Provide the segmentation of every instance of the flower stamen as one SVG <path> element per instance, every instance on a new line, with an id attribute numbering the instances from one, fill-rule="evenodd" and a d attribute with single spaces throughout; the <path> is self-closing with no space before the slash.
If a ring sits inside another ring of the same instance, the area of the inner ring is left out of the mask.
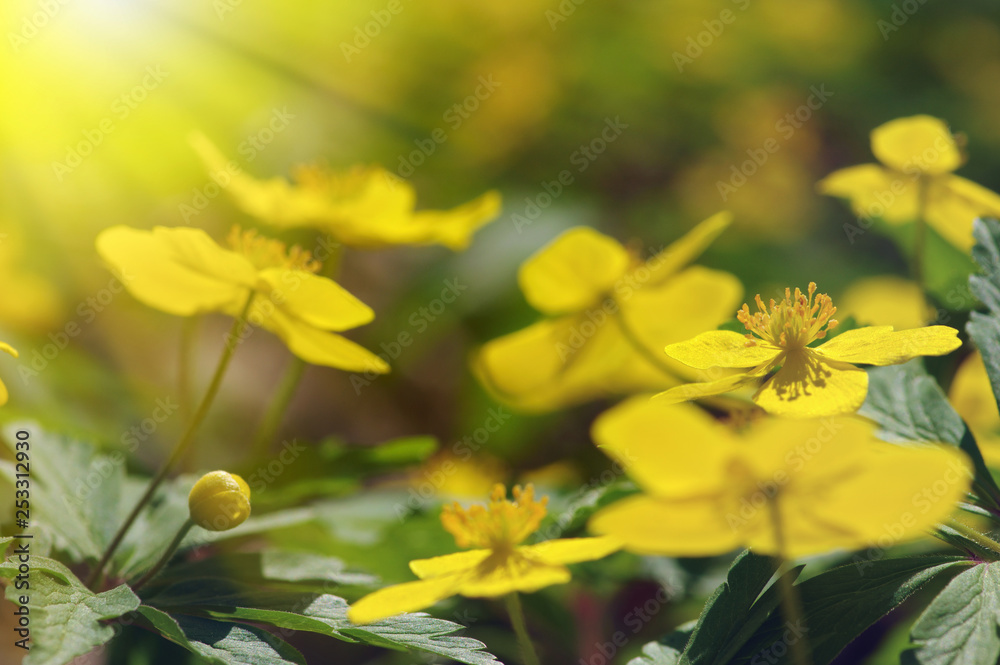
<path id="1" fill-rule="evenodd" d="M 281 268 L 316 273 L 322 268 L 322 263 L 314 259 L 309 251 L 303 249 L 297 245 L 287 248 L 285 244 L 277 240 L 261 236 L 256 229 L 243 230 L 240 226 L 234 224 L 227 239 L 229 246 L 235 251 L 245 256 L 259 270 L 271 268 Z"/>
<path id="2" fill-rule="evenodd" d="M 832 318 L 837 308 L 833 306 L 831 298 L 825 294 L 816 294 L 817 285 L 810 281 L 806 295 L 797 287 L 793 294 L 789 288 L 785 288 L 785 297 L 780 303 L 771 298 L 767 307 L 758 293 L 755 298 L 758 312 L 751 314 L 749 307 L 746 303 L 737 313 L 737 318 L 748 330 L 746 346 L 755 346 L 758 338 L 781 348 L 792 350 L 804 348 L 813 341 L 824 338 L 828 332 L 838 325 L 838 321 Z"/>
<path id="3" fill-rule="evenodd" d="M 514 501 L 506 500 L 506 488 L 500 483 L 493 488 L 488 506 L 475 505 L 465 509 L 458 502 L 443 508 L 441 519 L 443 525 L 454 537 L 458 546 L 464 548 L 486 548 L 505 551 L 511 550 L 535 531 L 546 514 L 547 496 L 535 501 L 533 486 L 529 484 L 523 490 L 519 485 L 513 488 Z"/>

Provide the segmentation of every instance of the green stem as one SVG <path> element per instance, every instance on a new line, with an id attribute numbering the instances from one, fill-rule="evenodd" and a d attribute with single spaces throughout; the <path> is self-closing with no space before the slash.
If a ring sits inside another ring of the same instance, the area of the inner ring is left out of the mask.
<path id="1" fill-rule="evenodd" d="M 181 422 L 188 422 L 193 410 L 191 384 L 191 370 L 193 362 L 195 339 L 198 321 L 198 317 L 188 317 L 183 320 L 180 338 L 178 357 L 178 395 L 179 413 Z"/>
<path id="2" fill-rule="evenodd" d="M 195 440 L 194 435 L 204 419 L 217 393 L 226 370 L 247 324 L 247 317 L 256 292 L 251 291 L 240 314 L 235 320 L 226 338 L 226 345 L 214 374 L 203 398 L 182 436 L 174 448 L 170 456 L 151 481 L 146 490 L 116 533 L 102 557 L 87 579 L 86 585 L 94 591 L 101 578 L 105 567 L 121 543 L 125 535 L 137 518 L 144 506 L 149 502 L 156 490 L 176 464 L 184 455 Z"/>
<path id="3" fill-rule="evenodd" d="M 539 665 L 539 661 L 538 656 L 527 630 L 522 605 L 517 591 L 509 593 L 506 597 L 506 603 L 511 622 L 517 637 L 523 661 L 525 665 Z"/>
<path id="4" fill-rule="evenodd" d="M 651 364 L 657 369 L 669 377 L 676 380 L 678 376 L 668 364 L 665 359 L 651 350 L 643 343 L 627 321 L 625 315 L 619 307 L 616 317 L 623 334 L 632 347 Z"/>
<path id="5" fill-rule="evenodd" d="M 164 553 L 154 566 L 141 577 L 138 581 L 131 585 L 132 591 L 136 592 L 157 574 L 166 564 L 171 558 L 185 537 L 194 525 L 194 522 L 189 518 L 183 525 L 167 547 Z"/>
<path id="6" fill-rule="evenodd" d="M 785 556 L 786 548 L 783 527 L 778 506 L 778 500 L 776 496 L 774 501 L 771 505 L 770 512 L 778 552 L 775 558 L 776 568 L 781 594 L 781 608 L 786 620 L 794 628 L 795 632 L 801 632 L 798 638 L 788 645 L 794 665 L 811 665 L 810 651 L 806 637 L 808 629 L 806 625 L 800 597 L 791 577 L 785 574 L 790 566 Z"/>
<path id="7" fill-rule="evenodd" d="M 956 519 L 950 519 L 946 525 L 986 550 L 1000 554 L 1000 543 Z"/>
<path id="8" fill-rule="evenodd" d="M 251 458 L 262 458 L 267 454 L 276 433 L 281 423 L 306 367 L 306 362 L 294 355 L 282 378 L 279 386 L 266 412 L 256 433 L 251 446 Z"/>
<path id="9" fill-rule="evenodd" d="M 917 188 L 918 200 L 917 214 L 913 252 L 913 271 L 914 279 L 920 288 L 922 292 L 926 292 L 924 268 L 924 259 L 926 240 L 926 213 L 927 187 L 924 178 L 920 177 L 916 184 Z"/>

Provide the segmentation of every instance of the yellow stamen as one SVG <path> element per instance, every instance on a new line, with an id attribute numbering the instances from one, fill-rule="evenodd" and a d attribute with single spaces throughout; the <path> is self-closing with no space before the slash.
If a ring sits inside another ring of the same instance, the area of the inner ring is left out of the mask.
<path id="1" fill-rule="evenodd" d="M 758 343 L 754 336 L 777 346 L 787 349 L 802 349 L 815 340 L 824 338 L 828 332 L 837 326 L 838 321 L 832 318 L 836 310 L 830 297 L 825 294 L 816 294 L 816 283 L 810 282 L 807 295 L 796 288 L 793 295 L 789 288 L 785 288 L 785 298 L 777 303 L 772 298 L 766 308 L 759 294 L 755 298 L 758 312 L 751 314 L 748 304 L 744 304 L 741 310 L 737 312 L 737 318 L 747 329 L 747 346 L 753 346 Z"/>
<path id="2" fill-rule="evenodd" d="M 257 269 L 282 268 L 317 273 L 323 265 L 314 259 L 309 251 L 303 249 L 296 245 L 289 248 L 282 242 L 259 235 L 256 229 L 243 230 L 236 224 L 231 230 L 227 240 L 233 250 L 247 257 Z"/>
<path id="3" fill-rule="evenodd" d="M 514 501 L 507 500 L 505 486 L 496 484 L 491 494 L 488 506 L 475 505 L 465 510 L 457 503 L 444 507 L 441 517 L 442 524 L 454 537 L 458 546 L 464 548 L 486 548 L 503 551 L 512 549 L 535 531 L 546 514 L 547 497 L 535 501 L 533 486 L 529 484 L 523 489 L 517 485 L 513 489 Z"/>

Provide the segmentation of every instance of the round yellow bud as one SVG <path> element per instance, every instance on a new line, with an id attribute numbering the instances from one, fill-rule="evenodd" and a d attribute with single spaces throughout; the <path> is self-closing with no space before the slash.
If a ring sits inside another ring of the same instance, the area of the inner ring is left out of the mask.
<path id="1" fill-rule="evenodd" d="M 244 522 L 250 514 L 250 489 L 246 482 L 238 475 L 219 470 L 205 474 L 195 483 L 189 495 L 189 508 L 191 520 L 202 528 L 213 531 L 224 531 L 234 528 Z"/>

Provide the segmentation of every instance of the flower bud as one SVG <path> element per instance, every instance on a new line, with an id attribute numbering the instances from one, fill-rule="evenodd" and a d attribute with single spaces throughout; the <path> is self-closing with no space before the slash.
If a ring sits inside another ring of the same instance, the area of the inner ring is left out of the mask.
<path id="1" fill-rule="evenodd" d="M 250 488 L 240 476 L 219 470 L 205 474 L 195 483 L 189 495 L 190 520 L 202 528 L 213 531 L 224 531 L 234 528 L 244 522 L 250 514 Z"/>

